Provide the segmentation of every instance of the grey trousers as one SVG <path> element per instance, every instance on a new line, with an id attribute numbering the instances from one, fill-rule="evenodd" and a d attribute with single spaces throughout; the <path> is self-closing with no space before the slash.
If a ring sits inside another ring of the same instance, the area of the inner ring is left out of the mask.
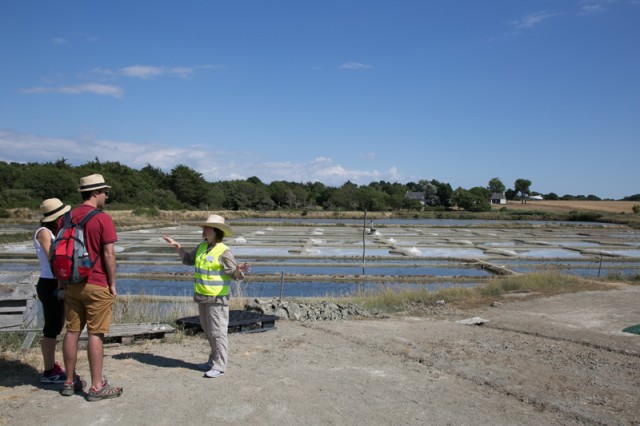
<path id="1" fill-rule="evenodd" d="M 211 350 L 208 361 L 212 368 L 222 372 L 226 371 L 228 356 L 228 335 L 229 313 L 229 307 L 218 303 L 198 303 L 200 323 L 210 344 Z"/>

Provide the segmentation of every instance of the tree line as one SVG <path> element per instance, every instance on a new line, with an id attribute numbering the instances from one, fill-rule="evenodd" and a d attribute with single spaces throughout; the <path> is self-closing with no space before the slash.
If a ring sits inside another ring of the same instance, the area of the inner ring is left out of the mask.
<path id="1" fill-rule="evenodd" d="M 284 210 L 372 211 L 415 210 L 447 210 L 455 207 L 470 211 L 489 211 L 492 192 L 505 193 L 507 199 L 525 199 L 530 195 L 544 195 L 530 191 L 531 181 L 524 179 L 517 179 L 513 189 L 507 189 L 498 177 L 491 179 L 487 186 L 453 190 L 449 183 L 432 180 L 422 180 L 405 184 L 380 181 L 362 185 L 347 182 L 338 187 L 327 186 L 320 182 L 301 183 L 276 180 L 266 185 L 256 176 L 243 180 L 208 182 L 202 174 L 185 165 L 177 165 L 168 173 L 149 164 L 139 170 L 133 169 L 118 162 L 102 162 L 96 159 L 79 166 L 71 166 L 66 159 L 44 163 L 14 163 L 0 162 L 0 209 L 23 207 L 36 209 L 43 199 L 55 197 L 70 205 L 80 204 L 81 198 L 77 190 L 80 177 L 100 172 L 112 187 L 109 196 L 110 208 L 153 208 L 165 210 L 193 209 L 198 210 L 252 210 L 261 211 Z M 547 199 L 601 199 L 592 195 L 586 197 L 565 195 L 561 197 L 551 193 L 543 196 Z M 420 195 L 418 197 L 407 197 L 407 193 Z"/>

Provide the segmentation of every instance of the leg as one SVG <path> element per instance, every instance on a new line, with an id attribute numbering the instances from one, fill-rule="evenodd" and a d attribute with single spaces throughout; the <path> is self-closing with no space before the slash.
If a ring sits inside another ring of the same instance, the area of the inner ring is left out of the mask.
<path id="1" fill-rule="evenodd" d="M 47 371 L 53 369 L 55 365 L 55 353 L 57 342 L 56 338 L 43 337 L 41 343 L 41 351 L 43 356 L 44 366 L 44 370 Z"/>
<path id="2" fill-rule="evenodd" d="M 208 304 L 204 303 L 198 303 L 199 317 L 201 326 L 210 345 L 211 349 L 208 359 L 209 366 L 213 365 L 214 342 L 212 337 L 211 330 L 211 321 L 208 314 Z"/>
<path id="3" fill-rule="evenodd" d="M 87 310 L 88 354 L 91 376 L 92 385 L 89 391 L 90 396 L 96 394 L 104 386 L 103 365 L 103 341 L 105 336 L 109 331 L 112 315 L 112 307 L 114 300 L 114 296 L 110 293 L 108 288 L 92 284 L 86 284 L 83 293 L 83 299 Z M 117 397 L 121 392 L 121 388 L 118 388 Z"/>
<path id="4" fill-rule="evenodd" d="M 99 388 L 102 386 L 103 378 L 103 344 L 104 334 L 89 334 L 88 339 L 88 346 L 87 351 L 91 375 L 91 383 L 92 387 Z"/>
<path id="5" fill-rule="evenodd" d="M 44 368 L 45 372 L 51 370 L 55 367 L 55 353 L 57 341 L 57 337 L 61 332 L 64 325 L 64 320 L 65 316 L 64 309 L 64 302 L 58 299 L 55 293 L 58 285 L 56 280 L 52 279 L 40 278 L 36 286 L 38 297 L 42 305 L 42 310 L 44 319 L 43 336 L 41 343 L 41 351 L 43 356 Z"/>
<path id="6" fill-rule="evenodd" d="M 79 338 L 82 330 L 85 324 L 84 308 L 80 296 L 81 289 L 79 287 L 71 286 L 65 291 L 64 309 L 66 321 L 66 326 L 67 330 L 63 340 L 63 359 L 67 376 L 67 383 L 73 382 L 76 373 L 77 351 Z"/>
<path id="7" fill-rule="evenodd" d="M 228 334 L 229 312 L 229 307 L 219 304 L 210 304 L 208 311 L 209 319 L 211 323 L 211 341 L 213 361 L 212 368 L 224 373 L 226 370 L 228 358 Z"/>
<path id="8" fill-rule="evenodd" d="M 64 338 L 63 345 L 63 357 L 65 368 L 66 373 L 67 371 L 67 381 L 72 381 L 76 370 L 77 354 L 78 342 L 80 334 L 80 331 L 67 331 Z"/>

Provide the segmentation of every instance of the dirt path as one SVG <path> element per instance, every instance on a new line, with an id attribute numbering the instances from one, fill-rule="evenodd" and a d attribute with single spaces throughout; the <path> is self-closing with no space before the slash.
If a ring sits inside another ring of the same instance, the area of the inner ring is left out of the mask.
<path id="1" fill-rule="evenodd" d="M 3 359 L 0 393 L 0 424 L 41 425 L 134 424 L 138 425 L 221 424 L 315 425 L 448 424 L 462 425 L 617 424 L 640 424 L 640 336 L 620 332 L 627 326 L 640 324 L 640 286 L 564 295 L 538 300 L 509 302 L 500 307 L 425 317 L 395 317 L 387 319 L 303 324 L 278 320 L 276 330 L 253 334 L 231 334 L 230 369 L 222 379 L 205 379 L 194 367 L 205 358 L 207 344 L 198 335 L 172 343 L 151 342 L 106 348 L 106 373 L 113 383 L 125 386 L 125 394 L 119 399 L 89 404 L 80 396 L 61 398 L 54 388 L 37 386 L 38 371 L 21 363 Z M 461 325 L 456 320 L 477 316 L 490 321 L 482 326 Z M 85 376 L 89 370 L 83 353 L 79 369 Z"/>

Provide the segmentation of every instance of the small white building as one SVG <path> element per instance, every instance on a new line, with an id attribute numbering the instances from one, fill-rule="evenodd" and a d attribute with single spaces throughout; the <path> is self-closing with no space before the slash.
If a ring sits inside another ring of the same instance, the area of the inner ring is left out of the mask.
<path id="1" fill-rule="evenodd" d="M 507 204 L 507 200 L 504 192 L 500 193 L 493 193 L 490 200 L 491 204 L 498 204 L 505 205 Z"/>

